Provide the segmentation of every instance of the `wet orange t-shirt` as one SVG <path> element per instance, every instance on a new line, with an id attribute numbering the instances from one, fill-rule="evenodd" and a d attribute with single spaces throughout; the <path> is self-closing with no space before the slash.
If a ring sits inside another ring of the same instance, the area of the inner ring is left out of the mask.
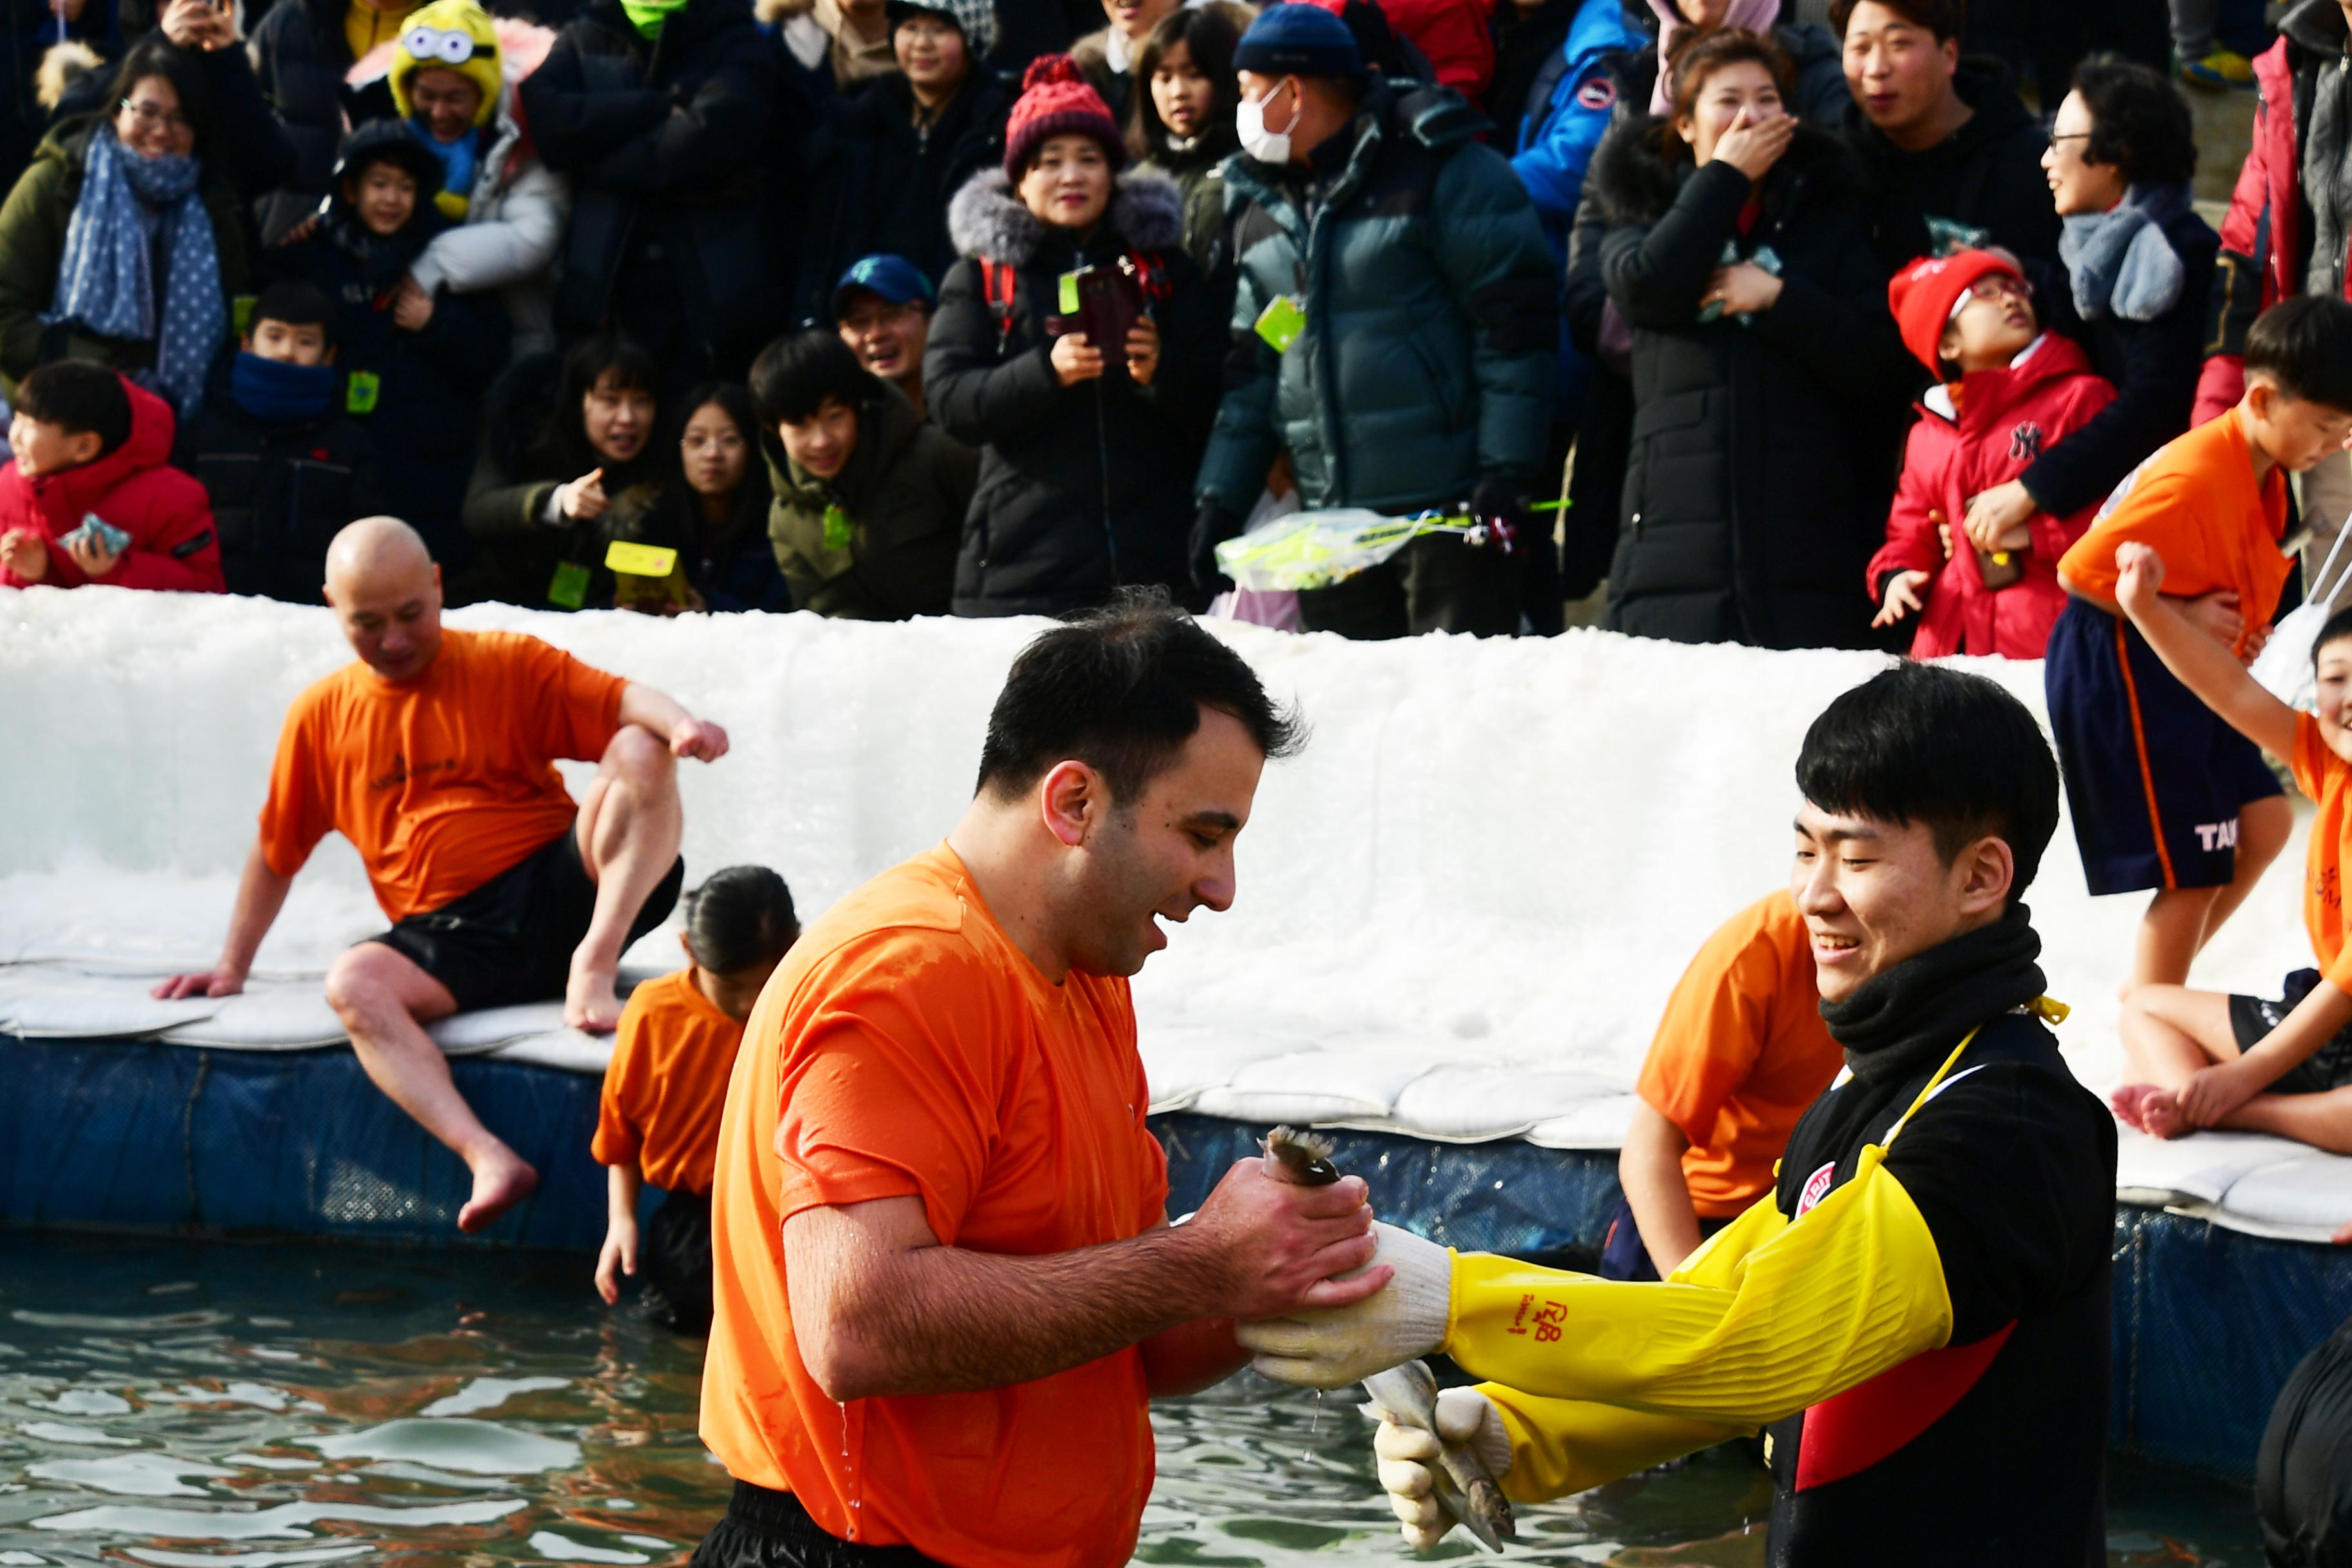
<path id="1" fill-rule="evenodd" d="M 635 1163 L 646 1183 L 671 1192 L 709 1193 L 730 1076 L 745 1029 L 697 989 L 689 969 L 641 984 L 632 992 L 619 1021 L 614 1052 L 606 1068 L 591 1154 L 604 1166 Z"/>
<path id="2" fill-rule="evenodd" d="M 295 699 L 284 724 L 260 820 L 260 846 L 268 868 L 283 878 L 296 874 L 326 832 L 340 831 L 355 845 L 382 909 L 392 921 L 439 908 L 511 868 L 571 826 L 576 809 L 553 765 L 554 759 L 598 760 L 618 730 L 621 695 L 627 683 L 525 634 L 445 630 L 440 649 L 423 673 L 402 682 L 389 682 L 358 661 L 319 680 Z"/>
<path id="3" fill-rule="evenodd" d="M 751 1019 L 729 1090 L 713 1187 L 714 1321 L 706 1360 L 699 1434 L 736 1479 L 795 1494 L 817 1523 L 836 1537 L 878 1545 L 903 1543 L 957 1568 L 1115 1568 L 1129 1560 L 1155 1470 L 1143 1356 L 1134 1347 L 1041 1380 L 982 1392 L 832 1401 L 806 1371 L 793 1336 L 781 1226 L 803 1209 L 916 1195 L 942 1244 L 1002 1255 L 1050 1255 L 1131 1237 L 1164 1221 L 1166 1157 L 1146 1125 L 1148 1092 L 1127 980 L 1073 974 L 1053 985 L 999 928 L 955 854 L 943 845 L 881 875 L 841 901 L 804 935 L 769 983 Z"/>
<path id="4" fill-rule="evenodd" d="M 2286 476 L 2275 467 L 2259 486 L 2254 479 L 2252 453 L 2235 408 L 2158 448 L 2124 484 L 2087 531 L 2062 557 L 2058 568 L 2072 584 L 2113 603 L 2120 574 L 2115 558 L 2121 543 L 2137 541 L 2154 547 L 2167 564 L 2163 593 L 2183 598 L 2228 588 L 2239 593 L 2241 615 L 2249 632 L 2269 623 L 2293 563 L 2279 549 L 2285 524 Z"/>
<path id="5" fill-rule="evenodd" d="M 1844 1059 L 1819 1014 L 1818 980 L 1804 922 L 1789 892 L 1780 890 L 1744 910 L 1708 938 L 1673 992 L 1637 1084 L 1637 1093 L 1690 1140 L 1681 1166 L 1697 1215 L 1720 1219 L 1742 1213 L 1773 1186 L 1773 1170 L 1799 1119 L 1833 1078 Z"/>
<path id="6" fill-rule="evenodd" d="M 2352 830 L 2352 764 L 2347 764 L 2326 746 L 2315 718 L 2307 713 L 2298 713 L 2292 771 L 2298 786 L 2317 806 L 2308 842 L 2305 911 L 2307 931 L 2325 979 L 2339 988 L 2352 993 L 2352 952 L 2347 952 L 2342 898 L 2342 875 L 2347 830 Z"/>

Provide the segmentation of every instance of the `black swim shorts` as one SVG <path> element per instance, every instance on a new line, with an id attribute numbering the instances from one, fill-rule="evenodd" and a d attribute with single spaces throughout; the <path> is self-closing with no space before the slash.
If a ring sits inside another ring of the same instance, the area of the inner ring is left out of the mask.
<path id="1" fill-rule="evenodd" d="M 2278 1027 L 2322 978 L 2317 970 L 2305 968 L 2290 973 L 2284 983 L 2284 996 L 2275 1001 L 2234 994 L 2228 1001 L 2233 1036 L 2242 1051 L 2253 1046 Z M 2324 1092 L 2352 1084 L 2352 1026 L 2347 1026 L 2270 1086 L 2268 1092 L 2294 1094 Z"/>
<path id="2" fill-rule="evenodd" d="M 410 915 L 370 941 L 386 945 L 423 968 L 449 990 L 462 1011 L 562 999 L 572 959 L 593 918 L 596 889 L 584 869 L 572 826 L 569 827 L 513 867 L 437 909 Z M 682 886 L 685 867 L 680 857 L 648 895 L 630 930 L 625 947 L 659 925 L 674 909 Z"/>
<path id="3" fill-rule="evenodd" d="M 936 1568 L 935 1562 L 907 1544 L 878 1546 L 845 1541 L 822 1530 L 794 1494 L 772 1490 L 737 1479 L 726 1513 L 697 1547 L 688 1568 Z"/>
<path id="4" fill-rule="evenodd" d="M 674 1332 L 695 1337 L 708 1336 L 713 1314 L 710 1194 L 672 1190 L 649 1219 L 643 1231 L 639 1266 L 648 1310 Z"/>

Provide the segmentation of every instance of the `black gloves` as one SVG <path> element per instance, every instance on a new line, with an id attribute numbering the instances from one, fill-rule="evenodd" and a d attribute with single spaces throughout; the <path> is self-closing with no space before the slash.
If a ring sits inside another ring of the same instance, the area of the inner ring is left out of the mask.
<path id="1" fill-rule="evenodd" d="M 1215 559 L 1216 545 L 1243 532 L 1244 519 L 1221 505 L 1208 502 L 1199 510 L 1189 538 L 1188 557 L 1192 581 L 1201 592 L 1213 595 L 1228 586 Z"/>

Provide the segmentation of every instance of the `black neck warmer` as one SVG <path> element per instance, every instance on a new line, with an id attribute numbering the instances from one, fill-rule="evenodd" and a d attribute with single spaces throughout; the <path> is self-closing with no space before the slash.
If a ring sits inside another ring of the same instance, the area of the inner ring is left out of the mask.
<path id="1" fill-rule="evenodd" d="M 1897 1082 L 1933 1070 L 1969 1031 L 2042 994 L 2046 978 L 2036 962 L 2041 945 L 2025 906 L 2017 903 L 2000 920 L 1916 955 L 1868 980 L 1843 1003 L 1822 1002 L 1820 1010 L 1856 1079 L 1883 1083 Z"/>

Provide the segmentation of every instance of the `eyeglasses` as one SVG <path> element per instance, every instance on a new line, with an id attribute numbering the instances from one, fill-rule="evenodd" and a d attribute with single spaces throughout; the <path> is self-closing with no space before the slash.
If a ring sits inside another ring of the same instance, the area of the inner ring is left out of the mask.
<path id="1" fill-rule="evenodd" d="M 177 135 L 190 132 L 193 124 L 187 116 L 175 110 L 164 110 L 152 102 L 122 99 L 118 107 L 131 113 L 135 123 L 141 130 L 150 132 L 163 130 Z"/>
<path id="2" fill-rule="evenodd" d="M 2092 132 L 2058 134 L 2053 132 L 2048 139 L 2050 145 L 2053 148 L 2063 142 L 2074 141 L 2086 141 L 2091 139 Z"/>

